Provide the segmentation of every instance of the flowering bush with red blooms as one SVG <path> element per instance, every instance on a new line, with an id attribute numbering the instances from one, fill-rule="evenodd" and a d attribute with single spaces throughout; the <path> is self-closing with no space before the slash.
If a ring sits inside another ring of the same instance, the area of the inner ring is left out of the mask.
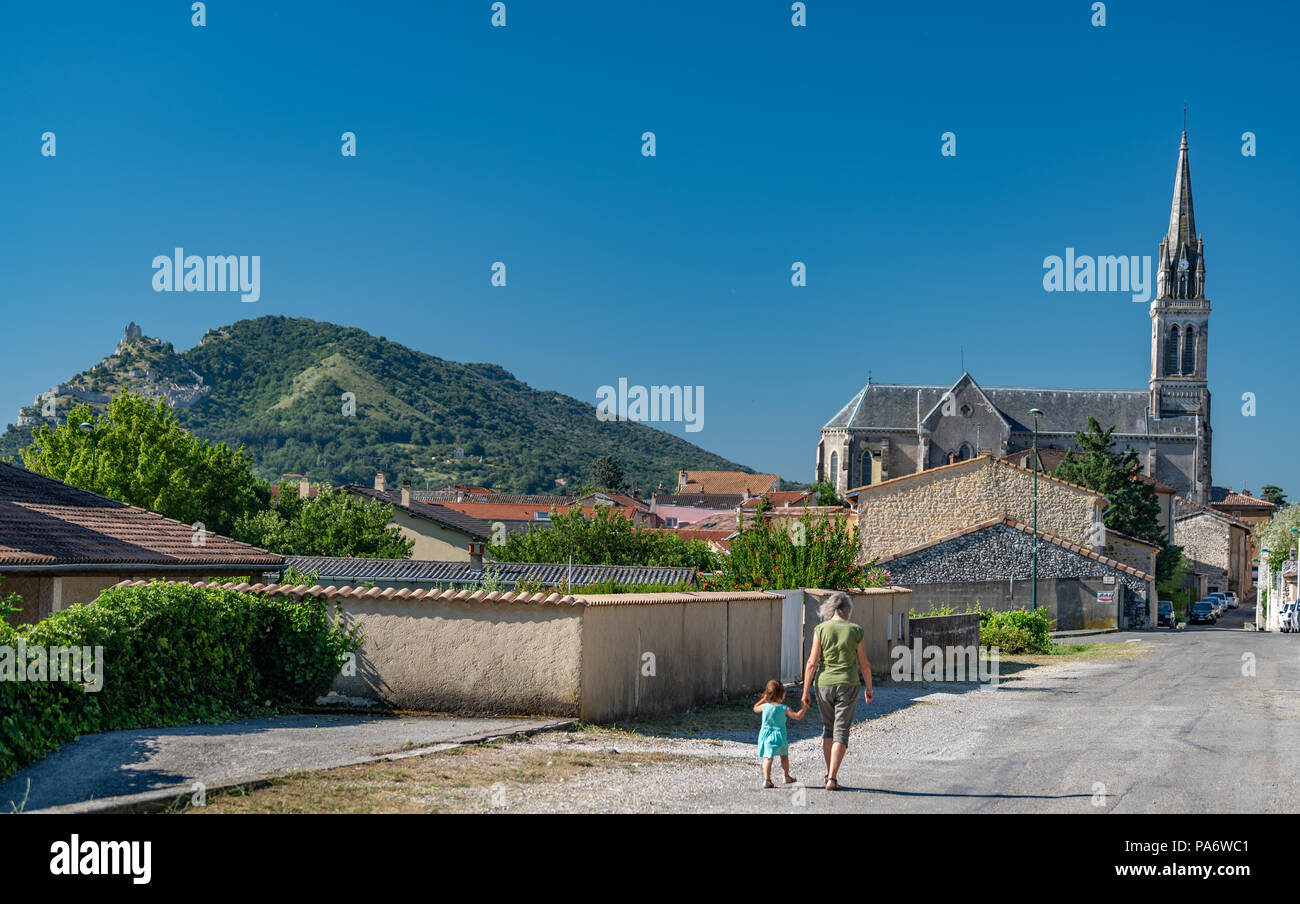
<path id="1" fill-rule="evenodd" d="M 719 574 L 701 576 L 702 587 L 709 590 L 789 589 L 807 587 L 837 590 L 886 586 L 890 581 L 888 572 L 876 567 L 874 561 L 865 565 L 855 564 L 858 550 L 855 534 L 847 517 L 830 517 L 821 513 L 806 513 L 795 523 L 779 526 L 765 520 L 742 529 L 730 544 L 730 555 L 723 557 Z"/>

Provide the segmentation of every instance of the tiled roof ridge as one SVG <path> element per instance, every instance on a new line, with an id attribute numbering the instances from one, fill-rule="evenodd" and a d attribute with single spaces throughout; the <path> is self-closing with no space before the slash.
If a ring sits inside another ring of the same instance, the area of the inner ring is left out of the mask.
<path id="1" fill-rule="evenodd" d="M 640 605 L 720 601 L 760 601 L 781 597 L 776 591 L 704 591 L 683 593 L 562 595 L 557 592 L 518 593 L 511 591 L 421 590 L 352 586 L 291 585 L 235 582 L 173 581 L 164 582 L 169 585 L 181 585 L 202 589 L 220 589 L 274 596 L 302 598 L 349 599 L 420 600 L 515 603 L 539 605 L 599 606 L 606 605 Z M 145 580 L 123 580 L 114 587 L 140 587 L 153 583 Z"/>

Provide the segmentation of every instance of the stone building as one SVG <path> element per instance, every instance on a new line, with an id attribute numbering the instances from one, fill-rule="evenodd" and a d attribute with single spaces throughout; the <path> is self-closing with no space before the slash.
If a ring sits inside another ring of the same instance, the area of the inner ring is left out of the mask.
<path id="1" fill-rule="evenodd" d="M 821 430 L 816 452 L 815 481 L 827 480 L 840 492 L 986 454 L 1001 457 L 1032 448 L 1034 424 L 1029 409 L 1040 408 L 1039 447 L 1076 449 L 1074 432 L 1086 430 L 1090 415 L 1104 427 L 1115 426 L 1114 438 L 1118 451 L 1136 450 L 1142 460 L 1144 475 L 1174 487 L 1178 493 L 1204 505 L 1210 503 L 1211 473 L 1210 397 L 1207 374 L 1209 301 L 1205 295 L 1205 268 L 1202 239 L 1196 232 L 1185 131 L 1180 147 L 1168 228 L 1160 243 L 1156 271 L 1156 294 L 1149 307 L 1151 346 L 1148 388 L 1121 390 L 980 387 L 967 372 L 952 384 L 880 384 L 869 381 Z M 1097 265 L 1118 266 L 1124 259 L 1102 258 Z"/>
<path id="2" fill-rule="evenodd" d="M 1205 575 L 1207 583 L 1206 592 L 1231 590 L 1243 599 L 1254 589 L 1249 552 L 1252 526 L 1246 522 L 1210 508 L 1198 506 L 1185 500 L 1179 500 L 1176 518 L 1177 541 L 1195 571 Z"/>
<path id="3" fill-rule="evenodd" d="M 951 606 L 959 612 L 978 604 L 984 610 L 1003 611 L 1029 607 L 1033 598 L 1033 528 L 1005 516 L 974 524 L 960 531 L 883 558 L 879 564 L 889 571 L 893 581 L 912 590 L 912 609 L 921 613 L 933 607 Z M 1140 628 L 1149 624 L 1155 597 L 1154 574 L 1040 530 L 1038 537 L 1037 606 L 1047 609 L 1057 631 L 1099 628 Z"/>
<path id="4" fill-rule="evenodd" d="M 1033 471 L 1003 460 L 984 456 L 859 488 L 848 495 L 856 506 L 861 562 L 892 555 L 992 519 L 1007 516 L 1021 523 L 1033 523 Z M 1102 494 L 1040 473 L 1038 480 L 1038 530 L 1101 552 L 1107 542 L 1101 519 L 1108 502 Z"/>

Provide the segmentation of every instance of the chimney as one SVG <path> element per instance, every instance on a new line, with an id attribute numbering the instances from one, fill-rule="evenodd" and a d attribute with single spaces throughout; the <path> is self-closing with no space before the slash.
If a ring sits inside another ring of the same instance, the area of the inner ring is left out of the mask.
<path id="1" fill-rule="evenodd" d="M 386 488 L 385 483 L 385 474 L 381 471 L 376 474 L 374 482 L 374 490 L 381 492 L 385 492 Z"/>
<path id="2" fill-rule="evenodd" d="M 301 478 L 299 483 L 298 494 L 299 499 L 305 501 L 309 499 L 310 495 L 310 483 L 305 473 Z"/>
<path id="3" fill-rule="evenodd" d="M 468 544 L 469 558 L 471 565 L 481 568 L 483 565 L 484 543 L 480 541 L 472 541 Z"/>
<path id="4" fill-rule="evenodd" d="M 401 487 L 401 505 L 409 507 L 411 504 L 411 494 L 412 484 L 410 480 L 403 480 Z"/>

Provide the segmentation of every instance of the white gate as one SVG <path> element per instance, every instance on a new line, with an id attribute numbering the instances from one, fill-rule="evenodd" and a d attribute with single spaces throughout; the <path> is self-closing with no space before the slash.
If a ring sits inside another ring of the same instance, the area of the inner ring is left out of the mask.
<path id="1" fill-rule="evenodd" d="M 803 661 L 803 623 L 804 593 L 802 589 L 777 591 L 783 595 L 781 627 L 781 663 L 780 680 L 784 683 L 798 682 L 802 679 Z"/>

